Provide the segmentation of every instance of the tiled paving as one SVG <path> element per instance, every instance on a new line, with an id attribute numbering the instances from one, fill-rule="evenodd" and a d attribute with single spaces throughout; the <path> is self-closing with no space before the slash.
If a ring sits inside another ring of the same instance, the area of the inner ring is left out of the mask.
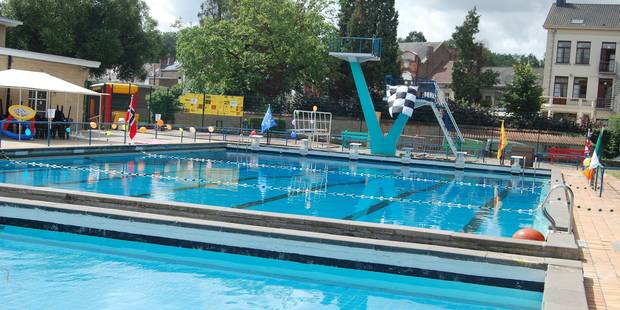
<path id="1" fill-rule="evenodd" d="M 575 218 L 577 238 L 582 246 L 585 283 L 588 302 L 590 309 L 620 309 L 620 181 L 610 175 L 606 177 L 602 198 L 589 187 L 585 178 L 580 172 L 574 169 L 564 169 L 565 182 L 570 185 L 575 193 Z"/>

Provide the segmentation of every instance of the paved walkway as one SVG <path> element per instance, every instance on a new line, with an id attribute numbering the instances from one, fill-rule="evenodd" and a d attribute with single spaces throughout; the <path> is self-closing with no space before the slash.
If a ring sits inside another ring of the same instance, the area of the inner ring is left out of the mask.
<path id="1" fill-rule="evenodd" d="M 565 169 L 563 173 L 567 184 L 569 184 L 575 193 L 575 218 L 577 239 L 582 246 L 585 282 L 589 307 L 593 309 L 620 309 L 620 181 L 611 175 L 606 176 L 603 194 L 599 199 L 598 193 L 589 188 L 585 177 L 579 172 L 574 169 Z"/>

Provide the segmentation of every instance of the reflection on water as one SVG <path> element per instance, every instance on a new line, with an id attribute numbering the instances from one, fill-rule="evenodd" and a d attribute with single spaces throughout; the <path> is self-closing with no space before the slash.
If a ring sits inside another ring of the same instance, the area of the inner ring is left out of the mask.
<path id="1" fill-rule="evenodd" d="M 152 157 L 143 155 L 127 156 L 108 156 L 52 159 L 36 161 L 75 167 L 86 167 L 84 171 L 47 167 L 17 167 L 9 163 L 1 166 L 0 181 L 9 183 L 52 187 L 112 194 L 254 210 L 315 216 L 479 233 L 502 236 L 509 236 L 521 227 L 530 226 L 543 230 L 546 225 L 545 220 L 534 211 L 548 190 L 549 179 L 428 167 L 392 165 L 239 152 L 206 151 L 173 154 L 178 158 Z"/>

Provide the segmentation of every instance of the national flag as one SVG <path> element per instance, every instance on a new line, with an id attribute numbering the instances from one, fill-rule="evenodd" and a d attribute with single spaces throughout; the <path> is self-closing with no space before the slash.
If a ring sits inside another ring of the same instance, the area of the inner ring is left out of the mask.
<path id="1" fill-rule="evenodd" d="M 129 127 L 129 136 L 131 140 L 133 140 L 136 134 L 137 128 L 137 124 L 135 119 L 136 115 L 136 103 L 137 97 L 133 95 L 131 95 L 130 104 L 126 114 L 126 123 Z"/>
<path id="2" fill-rule="evenodd" d="M 602 155 L 602 149 L 604 128 L 601 128 L 598 137 L 594 152 L 593 151 L 592 157 L 591 157 L 589 166 L 584 172 L 584 174 L 588 180 L 592 180 L 594 173 L 596 170 L 600 165 L 600 158 Z"/>
<path id="3" fill-rule="evenodd" d="M 504 122 L 502 119 L 500 131 L 499 147 L 498 145 L 497 159 L 500 160 L 503 155 L 503 152 L 505 148 L 508 143 L 508 141 L 504 126 Z"/>
<path id="4" fill-rule="evenodd" d="M 585 142 L 584 153 L 584 157 L 587 158 L 590 156 L 590 147 L 591 141 L 590 143 L 591 133 L 591 129 L 588 129 L 588 130 Z"/>
<path id="5" fill-rule="evenodd" d="M 267 131 L 271 128 L 276 126 L 276 122 L 273 118 L 271 110 L 270 104 L 265 114 L 261 124 L 261 133 L 263 133 Z"/>

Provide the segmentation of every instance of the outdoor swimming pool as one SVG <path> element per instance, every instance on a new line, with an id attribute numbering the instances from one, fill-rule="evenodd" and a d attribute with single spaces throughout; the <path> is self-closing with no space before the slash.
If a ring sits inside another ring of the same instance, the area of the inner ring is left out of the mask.
<path id="1" fill-rule="evenodd" d="M 346 269 L 197 250 L 8 226 L 0 226 L 0 299 L 5 309 L 65 309 L 70 308 L 105 309 L 254 309 L 258 308 L 281 309 L 539 309 L 542 301 L 542 293 L 512 289 Z"/>
<path id="2" fill-rule="evenodd" d="M 484 171 L 456 171 L 439 167 L 405 166 L 270 154 L 220 150 L 205 150 L 173 153 L 66 157 L 60 158 L 35 158 L 15 163 L 4 161 L 0 168 L 0 182 L 67 189 L 163 200 L 186 202 L 242 209 L 401 225 L 500 236 L 510 236 L 521 227 L 532 227 L 546 232 L 546 220 L 535 210 L 542 201 L 549 187 L 549 177 L 528 177 Z"/>

